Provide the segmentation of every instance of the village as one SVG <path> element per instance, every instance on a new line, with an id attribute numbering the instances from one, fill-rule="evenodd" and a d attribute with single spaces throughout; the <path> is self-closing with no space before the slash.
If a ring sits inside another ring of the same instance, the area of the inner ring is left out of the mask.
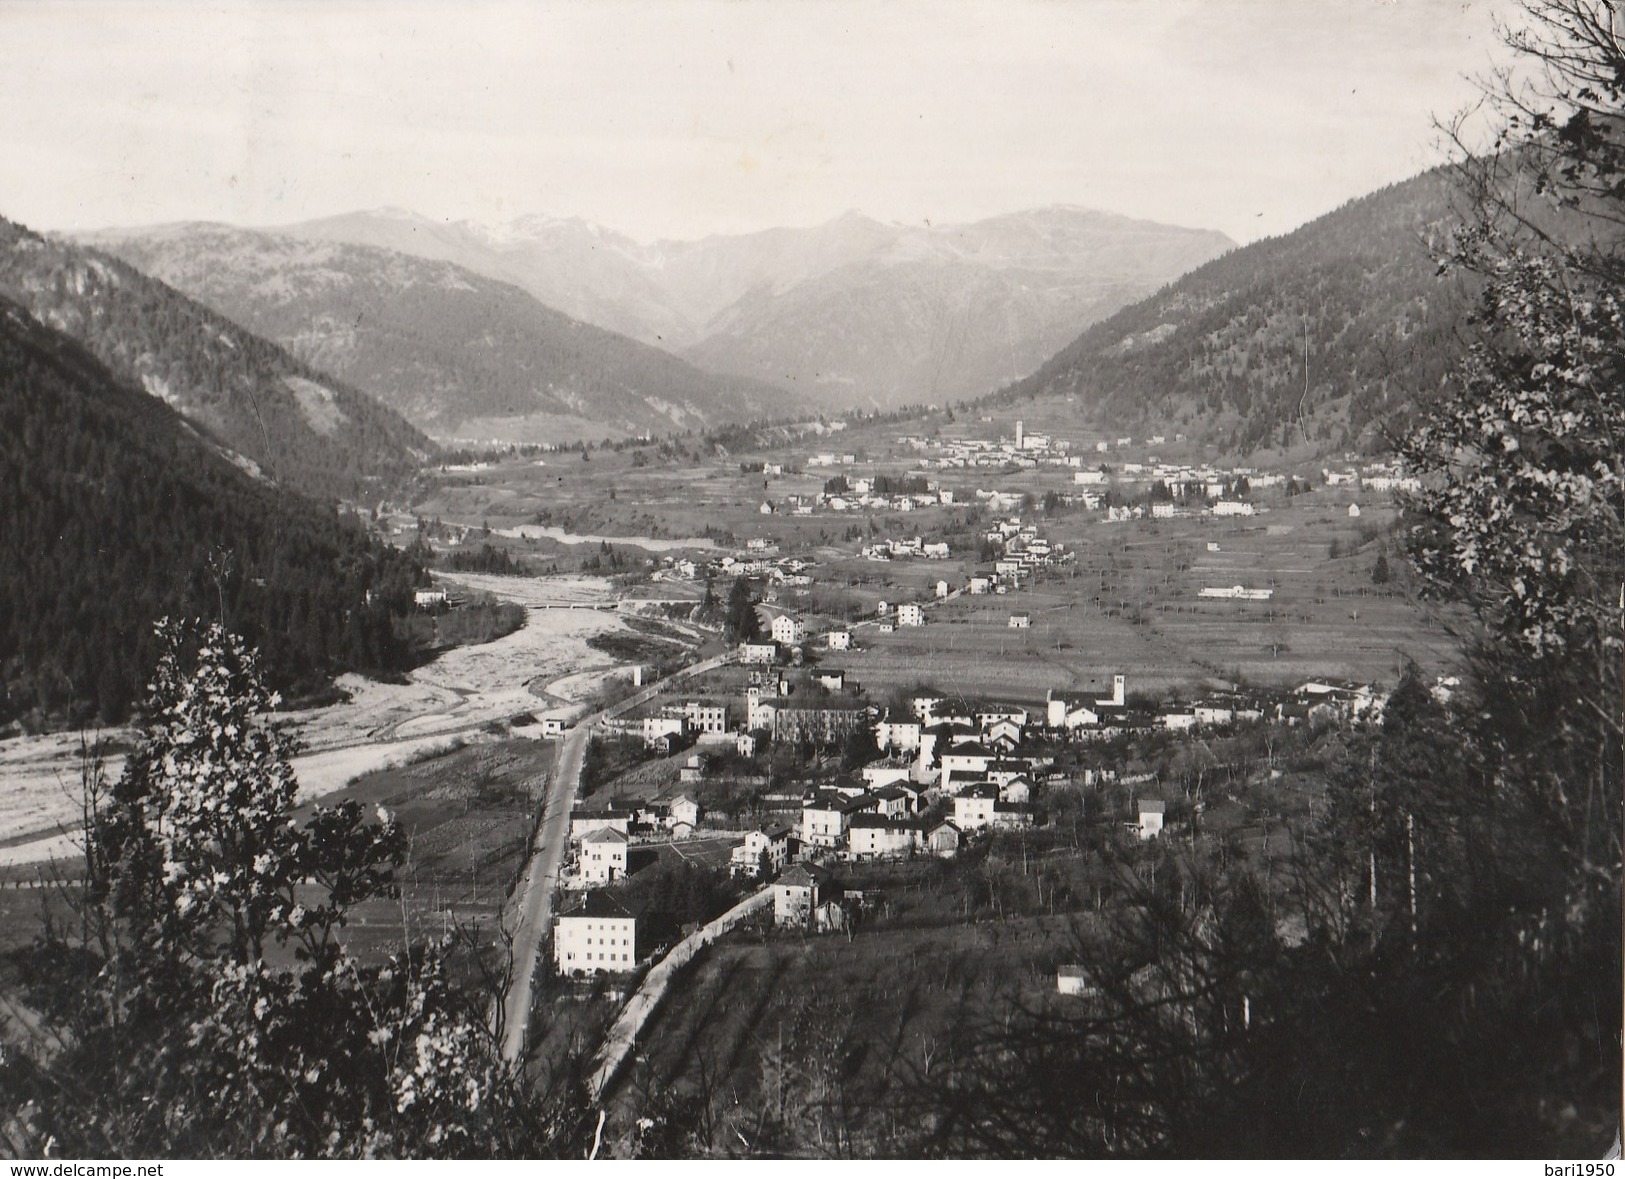
<path id="1" fill-rule="evenodd" d="M 561 883 L 576 898 L 562 907 L 554 928 L 553 965 L 565 976 L 629 973 L 669 946 L 675 925 L 665 916 L 618 898 L 616 889 L 657 858 L 658 848 L 711 839 L 724 831 L 703 804 L 714 766 L 765 761 L 772 748 L 802 744 L 822 751 L 871 747 L 878 755 L 849 771 L 826 773 L 820 758 L 807 768 L 806 781 L 762 790 L 753 809 L 778 816 L 739 834 L 726 859 L 727 874 L 772 892 L 771 925 L 807 933 L 846 929 L 864 903 L 865 890 L 842 887 L 840 866 L 874 861 L 956 856 L 968 839 L 1047 824 L 1046 796 L 1054 789 L 1121 781 L 1119 772 L 1087 750 L 1160 730 L 1183 733 L 1234 731 L 1237 726 L 1333 723 L 1380 716 L 1386 694 L 1372 685 L 1310 681 L 1272 699 L 1260 692 L 1212 695 L 1160 713 L 1130 706 L 1124 674 L 1101 675 L 1097 692 L 1051 691 L 1041 709 L 930 695 L 914 696 L 902 713 L 867 701 L 861 687 L 839 670 L 807 664 L 803 645 L 820 639 L 826 651 L 851 651 L 850 629 L 810 634 L 801 620 L 782 613 L 771 620 L 771 641 L 740 643 L 737 669 L 750 668 L 743 695 L 706 694 L 656 702 L 604 724 L 604 738 L 636 744 L 645 755 L 677 764 L 676 784 L 652 798 L 620 799 L 571 811 L 572 859 Z M 1170 803 L 1154 782 L 1125 781 L 1135 792 L 1117 821 L 1124 840 L 1148 841 L 1178 836 L 1170 821 Z M 1450 683 L 1442 678 L 1434 692 L 1447 696 Z"/>

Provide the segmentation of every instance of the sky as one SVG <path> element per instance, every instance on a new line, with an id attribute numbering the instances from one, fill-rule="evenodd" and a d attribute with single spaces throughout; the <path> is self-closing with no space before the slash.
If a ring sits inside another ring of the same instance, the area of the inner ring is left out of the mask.
<path id="1" fill-rule="evenodd" d="M 1503 0 L 935 0 L 826 0 L 600 0 L 560 3 L 114 3 L 6 0 L 0 10 L 0 214 L 38 229 L 63 231 L 189 220 L 272 226 L 359 209 L 398 207 L 439 219 L 501 222 L 525 215 L 581 217 L 646 241 L 819 223 L 854 209 L 886 222 L 945 224 L 1060 203 L 1225 232 L 1240 243 L 1281 232 L 1442 160 L 1433 121 L 1469 105 L 1499 46 L 1493 20 Z"/>

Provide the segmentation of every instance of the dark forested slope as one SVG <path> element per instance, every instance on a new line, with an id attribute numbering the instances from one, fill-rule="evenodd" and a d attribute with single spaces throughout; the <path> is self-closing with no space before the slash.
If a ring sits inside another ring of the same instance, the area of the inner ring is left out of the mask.
<path id="1" fill-rule="evenodd" d="M 364 394 L 321 373 L 284 350 L 111 256 L 43 237 L 0 218 L 0 295 L 16 301 L 42 322 L 79 341 L 118 378 L 168 403 L 240 458 L 247 469 L 281 485 L 324 498 L 365 499 L 414 470 L 433 448 L 427 438 L 393 411 Z"/>
<path id="2" fill-rule="evenodd" d="M 1452 224 L 1450 179 L 1438 169 L 1357 200 L 1291 233 L 1232 251 L 1089 329 L 1031 376 L 994 395 L 994 401 L 1053 395 L 1075 396 L 1081 413 L 1111 430 L 1163 427 L 1239 449 L 1306 440 L 1325 449 L 1380 443 L 1385 429 L 1398 428 L 1417 399 L 1437 388 L 1463 350 L 1459 327 L 1471 295 L 1457 279 L 1440 277 L 1427 245 Z"/>
<path id="3" fill-rule="evenodd" d="M 273 685 L 297 691 L 317 688 L 339 669 L 383 671 L 405 667 L 411 657 L 391 626 L 391 611 L 405 611 L 420 568 L 406 555 L 370 542 L 360 525 L 285 489 L 253 479 L 231 463 L 170 407 L 122 381 L 79 343 L 40 323 L 20 306 L 0 297 L 0 616 L 0 723 L 46 724 L 121 719 L 141 696 L 156 654 L 151 625 L 161 615 L 219 617 L 260 647 Z"/>

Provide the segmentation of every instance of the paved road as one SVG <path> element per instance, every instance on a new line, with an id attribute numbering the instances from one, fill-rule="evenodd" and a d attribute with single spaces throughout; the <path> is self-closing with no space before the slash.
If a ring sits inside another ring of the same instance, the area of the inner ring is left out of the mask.
<path id="1" fill-rule="evenodd" d="M 731 661 L 735 655 L 729 651 L 683 669 L 611 707 L 582 719 L 565 734 L 557 749 L 535 841 L 521 888 L 516 891 L 512 913 L 513 928 L 514 974 L 504 1006 L 502 1055 L 506 1060 L 517 1063 L 524 1055 L 533 1003 L 534 979 L 542 939 L 550 928 L 558 877 L 568 840 L 571 810 L 579 785 L 590 733 L 600 722 L 647 702 L 682 678 L 704 673 Z"/>
<path id="2" fill-rule="evenodd" d="M 505 1001 L 502 1051 L 505 1060 L 516 1061 L 522 1057 L 528 1033 L 535 965 L 543 933 L 550 927 L 553 897 L 568 838 L 571 805 L 579 783 L 591 729 L 583 724 L 569 731 L 558 745 L 545 797 L 533 852 L 521 887 L 515 898 L 516 925 L 513 946 L 515 974 Z"/>

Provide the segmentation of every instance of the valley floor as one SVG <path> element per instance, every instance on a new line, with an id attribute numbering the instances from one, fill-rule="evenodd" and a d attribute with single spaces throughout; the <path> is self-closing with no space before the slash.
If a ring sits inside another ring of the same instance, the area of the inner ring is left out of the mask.
<path id="1" fill-rule="evenodd" d="M 405 684 L 388 684 L 348 675 L 337 682 L 351 697 L 343 703 L 291 714 L 287 719 L 305 751 L 294 760 L 303 799 L 315 799 L 338 791 L 365 773 L 406 763 L 450 746 L 463 734 L 527 711 L 537 717 L 569 714 L 616 664 L 586 642 L 591 637 L 626 628 L 618 616 L 607 611 L 551 607 L 613 603 L 614 589 L 606 579 L 588 577 L 512 578 L 463 574 L 454 583 L 524 605 L 527 623 L 511 634 L 485 645 L 455 648 L 410 674 Z M 62 733 L 0 741 L 0 867 L 74 858 L 79 852 L 81 735 Z M 100 734 L 117 748 L 129 744 L 128 730 Z M 107 773 L 115 778 L 122 768 L 122 755 L 107 757 Z"/>

